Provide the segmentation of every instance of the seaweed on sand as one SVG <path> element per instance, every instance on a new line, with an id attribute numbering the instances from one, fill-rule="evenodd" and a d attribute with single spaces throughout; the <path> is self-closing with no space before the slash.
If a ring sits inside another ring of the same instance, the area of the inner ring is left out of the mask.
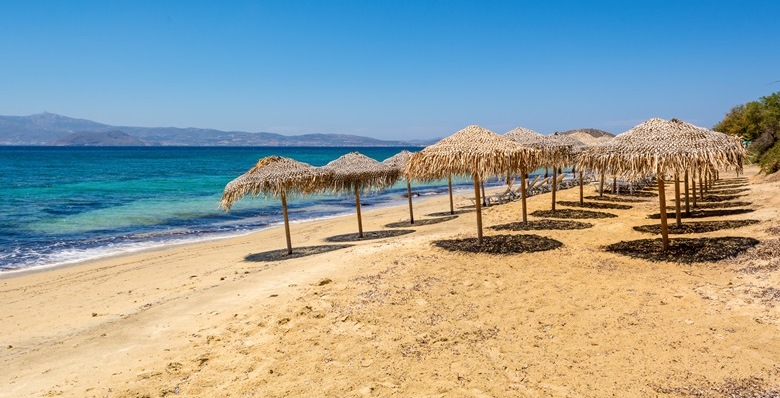
<path id="1" fill-rule="evenodd" d="M 603 196 L 593 195 L 591 196 L 585 196 L 584 199 L 612 202 L 640 203 L 647 201 L 646 199 L 634 198 L 629 198 L 609 196 Z"/>
<path id="2" fill-rule="evenodd" d="M 746 220 L 736 220 L 714 221 L 690 222 L 682 223 L 679 227 L 673 223 L 668 226 L 669 234 L 676 234 L 705 233 L 719 230 L 739 228 L 759 223 L 759 220 L 748 219 Z M 657 234 L 661 234 L 661 228 L 660 224 L 634 226 L 633 228 L 635 231 Z"/>
<path id="3" fill-rule="evenodd" d="M 752 202 L 705 202 L 699 203 L 694 207 L 691 208 L 698 209 L 720 209 L 727 208 L 740 207 L 752 205 Z M 667 210 L 671 211 L 675 211 L 676 207 L 674 206 L 667 206 Z"/>
<path id="4" fill-rule="evenodd" d="M 575 209 L 560 209 L 555 211 L 549 210 L 538 210 L 529 214 L 538 217 L 569 219 L 591 219 L 614 218 L 618 216 L 614 214 Z"/>
<path id="5" fill-rule="evenodd" d="M 352 233 L 333 236 L 326 238 L 327 241 L 332 242 L 346 242 L 381 239 L 384 238 L 401 236 L 415 232 L 415 230 L 405 229 L 399 230 L 368 231 L 363 233 L 363 237 L 361 238 L 358 233 Z"/>
<path id="6" fill-rule="evenodd" d="M 492 226 L 488 228 L 495 230 L 528 231 L 533 230 L 574 230 L 585 229 L 593 227 L 593 224 L 575 221 L 561 220 L 552 220 L 544 219 L 542 220 L 533 220 L 526 223 L 520 222 L 516 222 Z"/>
<path id="7" fill-rule="evenodd" d="M 403 221 L 386 224 L 385 227 L 392 228 L 398 228 L 409 227 L 430 225 L 448 221 L 458 218 L 458 215 L 443 217 L 436 218 L 422 219 L 415 220 L 413 224 L 408 221 Z"/>
<path id="8" fill-rule="evenodd" d="M 749 213 L 755 211 L 754 209 L 744 208 L 739 208 L 735 209 L 728 209 L 706 210 L 694 210 L 687 214 L 683 211 L 681 214 L 681 218 L 702 218 L 733 215 Z M 652 219 L 660 219 L 660 213 L 655 213 L 647 216 Z M 667 218 L 673 218 L 676 216 L 672 213 L 667 213 Z"/>
<path id="9" fill-rule="evenodd" d="M 574 207 L 592 208 L 601 209 L 615 209 L 624 210 L 631 209 L 633 206 L 614 203 L 590 202 L 585 202 L 581 203 L 577 201 L 558 201 L 557 203 L 560 205 Z"/>
<path id="10" fill-rule="evenodd" d="M 293 253 L 289 255 L 287 249 L 282 249 L 258 253 L 249 254 L 244 259 L 245 261 L 256 262 L 266 262 L 286 260 L 304 257 L 328 252 L 346 248 L 353 246 L 354 245 L 343 244 L 339 245 L 324 245 L 301 247 L 293 248 Z"/>
<path id="11" fill-rule="evenodd" d="M 427 214 L 427 216 L 432 217 L 440 217 L 456 215 L 463 214 L 475 211 L 475 207 L 472 206 L 471 208 L 467 209 L 462 209 L 456 210 L 453 212 L 448 211 L 438 212 Z"/>
<path id="12" fill-rule="evenodd" d="M 739 237 L 718 237 L 714 238 L 673 238 L 669 240 L 669 249 L 664 252 L 662 239 L 646 239 L 630 241 L 623 241 L 606 246 L 606 251 L 651 261 L 665 261 L 683 263 L 712 262 L 721 260 L 735 256 L 757 245 L 759 241 L 753 238 Z"/>
<path id="13" fill-rule="evenodd" d="M 483 244 L 480 245 L 476 237 L 435 241 L 433 244 L 438 247 L 451 251 L 456 251 L 474 253 L 481 253 L 505 255 L 535 252 L 552 250 L 563 246 L 562 242 L 542 236 L 529 234 L 527 235 L 499 235 L 485 236 L 483 240 Z"/>

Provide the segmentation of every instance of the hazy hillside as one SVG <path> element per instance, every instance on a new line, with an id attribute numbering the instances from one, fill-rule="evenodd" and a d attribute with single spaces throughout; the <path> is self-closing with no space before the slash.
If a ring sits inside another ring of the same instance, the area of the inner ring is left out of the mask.
<path id="1" fill-rule="evenodd" d="M 576 129 L 563 132 L 562 134 L 568 135 L 588 145 L 594 145 L 605 141 L 615 137 L 615 135 L 605 131 L 596 129 Z"/>
<path id="2" fill-rule="evenodd" d="M 415 145 L 401 141 L 389 141 L 359 136 L 339 134 L 310 134 L 291 136 L 265 132 L 247 132 L 192 128 L 114 126 L 103 124 L 88 120 L 71 118 L 50 113 L 43 113 L 27 116 L 0 116 L 0 145 L 81 145 L 88 146 L 111 145 L 133 145 L 202 146 L 394 146 Z"/>

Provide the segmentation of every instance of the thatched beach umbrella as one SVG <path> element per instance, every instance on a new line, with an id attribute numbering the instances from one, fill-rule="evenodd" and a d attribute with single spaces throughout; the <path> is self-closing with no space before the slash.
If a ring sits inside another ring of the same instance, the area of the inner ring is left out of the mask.
<path id="1" fill-rule="evenodd" d="M 556 143 L 561 147 L 566 149 L 568 157 L 564 157 L 565 165 L 571 165 L 574 163 L 574 159 L 584 150 L 589 146 L 577 139 L 568 135 L 554 133 L 546 138 Z M 584 200 L 583 193 L 583 173 L 580 169 L 579 174 L 580 200 L 580 204 L 583 204 Z M 572 170 L 573 174 L 574 170 Z"/>
<path id="2" fill-rule="evenodd" d="M 344 155 L 320 168 L 329 173 L 330 179 L 327 185 L 327 189 L 337 192 L 345 192 L 354 193 L 358 221 L 359 237 L 363 237 L 362 221 L 360 203 L 360 193 L 373 189 L 378 190 L 391 186 L 398 180 L 399 171 L 357 152 L 353 152 Z"/>
<path id="3" fill-rule="evenodd" d="M 410 224 L 414 224 L 414 218 L 412 200 L 412 194 L 411 189 L 410 180 L 403 172 L 406 166 L 408 159 L 411 154 L 408 150 L 402 150 L 402 151 L 393 156 L 389 158 L 384 160 L 382 163 L 390 167 L 395 169 L 399 171 L 399 176 L 404 178 L 406 182 L 410 219 Z"/>
<path id="4" fill-rule="evenodd" d="M 247 195 L 256 196 L 260 195 L 277 197 L 281 198 L 288 254 L 292 254 L 292 250 L 287 208 L 287 198 L 291 193 L 307 194 L 316 191 L 326 176 L 326 173 L 308 164 L 291 159 L 277 156 L 269 156 L 259 160 L 255 166 L 245 173 L 227 184 L 224 190 L 220 205 L 228 212 L 234 203 Z"/>
<path id="5" fill-rule="evenodd" d="M 480 177 L 497 176 L 511 170 L 519 170 L 525 168 L 524 164 L 535 161 L 536 151 L 519 145 L 505 138 L 479 126 L 471 125 L 410 156 L 405 172 L 409 177 L 420 180 L 433 180 L 441 178 L 449 174 L 472 175 L 474 182 L 478 238 L 479 244 L 483 243 L 481 211 L 480 186 Z"/>
<path id="6" fill-rule="evenodd" d="M 664 176 L 668 173 L 674 174 L 679 182 L 679 171 L 702 165 L 721 168 L 730 167 L 739 167 L 736 161 L 739 156 L 716 142 L 703 129 L 676 119 L 668 120 L 652 118 L 619 135 L 606 144 L 586 150 L 578 159 L 578 167 L 585 167 L 597 170 L 609 169 L 631 176 L 639 176 L 656 173 L 658 185 L 663 244 L 664 250 L 668 249 L 668 231 L 664 183 Z"/>
<path id="7" fill-rule="evenodd" d="M 521 127 L 518 127 L 504 134 L 505 137 L 523 146 L 538 150 L 537 164 L 527 165 L 534 168 L 541 165 L 553 167 L 553 195 L 552 210 L 555 210 L 555 194 L 557 175 L 557 167 L 563 165 L 570 157 L 569 152 L 565 146 L 553 141 L 533 130 Z M 527 223 L 526 196 L 525 188 L 522 188 L 521 194 L 523 218 L 523 222 Z M 532 170 L 528 169 L 521 171 L 523 177 Z"/>

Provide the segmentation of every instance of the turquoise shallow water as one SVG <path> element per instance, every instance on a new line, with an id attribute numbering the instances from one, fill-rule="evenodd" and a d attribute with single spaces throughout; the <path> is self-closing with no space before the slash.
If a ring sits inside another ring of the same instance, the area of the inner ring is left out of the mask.
<path id="1" fill-rule="evenodd" d="M 388 158 L 403 149 L 416 150 L 420 148 L 308 148 L 143 147 L 123 148 L 85 147 L 0 147 L 0 272 L 55 265 L 173 243 L 230 236 L 259 229 L 281 222 L 281 208 L 277 199 L 247 198 L 237 203 L 228 214 L 217 208 L 225 184 L 246 171 L 260 158 L 274 154 L 320 166 L 348 152 L 357 151 L 378 160 Z M 354 203 L 351 196 L 322 195 L 314 197 L 301 197 L 290 200 L 290 218 L 297 221 L 354 212 Z M 406 184 L 402 182 L 389 190 L 361 197 L 362 205 L 368 207 L 403 203 Z M 413 184 L 416 195 L 446 194 L 446 183 Z M 469 180 L 456 180 L 456 187 L 467 188 Z"/>

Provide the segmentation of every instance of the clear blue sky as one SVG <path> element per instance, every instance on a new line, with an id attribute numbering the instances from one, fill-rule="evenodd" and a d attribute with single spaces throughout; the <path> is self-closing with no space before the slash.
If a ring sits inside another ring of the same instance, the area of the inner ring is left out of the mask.
<path id="1" fill-rule="evenodd" d="M 315 132 L 356 134 L 388 139 L 444 137 L 472 123 L 502 133 L 521 125 L 543 133 L 589 127 L 619 133 L 650 117 L 678 118 L 711 128 L 731 107 L 780 90 L 780 62 L 780 2 L 776 1 L 428 1 L 144 1 L 45 1 L 25 0 L 0 3 L 0 115 L 27 115 L 45 111 L 117 125 L 196 127 L 295 134 Z"/>

